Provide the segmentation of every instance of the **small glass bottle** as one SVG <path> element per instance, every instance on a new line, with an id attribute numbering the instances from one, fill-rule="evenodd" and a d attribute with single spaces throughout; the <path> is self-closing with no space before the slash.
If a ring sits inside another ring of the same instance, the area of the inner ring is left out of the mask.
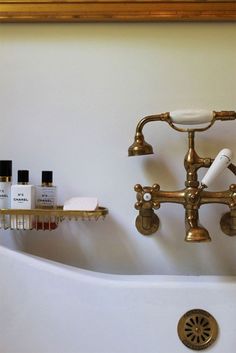
<path id="1" fill-rule="evenodd" d="M 11 186 L 11 209 L 31 209 L 35 208 L 35 190 L 34 186 L 29 184 L 29 170 L 18 170 L 17 184 Z M 33 228 L 33 216 L 27 215 L 12 215 L 11 218 L 11 229 L 28 230 Z"/>
<path id="2" fill-rule="evenodd" d="M 41 186 L 37 186 L 36 189 L 36 208 L 47 209 L 49 209 L 56 208 L 57 204 L 57 190 L 56 186 L 53 185 L 53 172 L 51 171 L 42 171 L 42 181 Z M 58 226 L 57 225 L 55 221 L 51 216 L 46 219 L 42 217 L 38 217 L 38 219 L 36 225 L 36 229 L 50 229 L 48 230 L 54 229 Z"/>
<path id="3" fill-rule="evenodd" d="M 0 163 L 0 209 L 6 209 L 10 208 L 10 201 L 11 187 L 12 167 L 12 161 L 10 160 L 1 160 Z M 9 219 L 9 215 L 0 215 L 0 228 L 4 228 L 6 229 L 8 228 L 10 224 Z"/>

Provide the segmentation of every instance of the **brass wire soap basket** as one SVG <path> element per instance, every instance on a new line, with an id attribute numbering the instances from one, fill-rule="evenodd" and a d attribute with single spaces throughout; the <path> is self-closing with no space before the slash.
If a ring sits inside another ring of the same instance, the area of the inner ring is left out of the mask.
<path id="1" fill-rule="evenodd" d="M 97 207 L 97 209 L 93 211 L 87 211 L 63 210 L 63 206 L 59 206 L 51 209 L 0 209 L 0 229 L 28 230 L 52 230 L 56 229 L 61 222 L 65 220 L 84 221 L 89 220 L 97 220 L 100 218 L 104 219 L 108 213 L 108 209 L 104 207 Z"/>

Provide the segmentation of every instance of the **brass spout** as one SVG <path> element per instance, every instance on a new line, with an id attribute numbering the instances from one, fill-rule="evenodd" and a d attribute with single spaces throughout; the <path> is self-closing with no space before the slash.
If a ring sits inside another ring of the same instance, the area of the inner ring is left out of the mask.
<path id="1" fill-rule="evenodd" d="M 186 216 L 185 220 L 186 230 L 186 234 L 185 241 L 188 242 L 207 242 L 211 241 L 211 239 L 207 230 L 199 224 L 199 220 L 198 209 L 186 209 Z"/>
<path id="2" fill-rule="evenodd" d="M 186 232 L 186 234 L 185 241 L 190 243 L 195 242 L 210 242 L 211 240 L 211 239 L 208 232 L 205 228 L 201 227 L 196 227 L 194 228 L 189 228 Z"/>

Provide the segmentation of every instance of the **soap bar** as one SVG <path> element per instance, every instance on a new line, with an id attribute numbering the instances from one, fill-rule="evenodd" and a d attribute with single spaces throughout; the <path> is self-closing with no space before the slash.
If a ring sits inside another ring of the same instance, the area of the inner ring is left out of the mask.
<path id="1" fill-rule="evenodd" d="M 98 199 L 94 197 L 73 197 L 65 202 L 63 208 L 64 210 L 79 211 L 95 211 L 98 206 Z"/>

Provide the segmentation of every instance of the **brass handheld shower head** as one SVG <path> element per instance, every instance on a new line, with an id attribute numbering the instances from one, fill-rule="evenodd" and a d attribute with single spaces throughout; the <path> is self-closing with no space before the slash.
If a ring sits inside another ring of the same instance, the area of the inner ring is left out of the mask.
<path id="1" fill-rule="evenodd" d="M 142 133 L 143 132 L 136 132 L 134 142 L 129 148 L 128 151 L 128 156 L 132 156 L 143 155 L 153 154 L 153 149 L 151 145 L 146 142 Z"/>
<path id="2" fill-rule="evenodd" d="M 147 116 L 145 118 L 141 119 L 136 128 L 135 138 L 134 139 L 134 143 L 129 147 L 128 152 L 128 156 L 132 156 L 143 155 L 153 154 L 153 150 L 152 146 L 145 141 L 144 136 L 142 132 L 144 125 L 150 122 L 159 121 L 164 121 L 168 122 L 169 120 L 169 113 L 163 113 L 163 114 Z"/>

